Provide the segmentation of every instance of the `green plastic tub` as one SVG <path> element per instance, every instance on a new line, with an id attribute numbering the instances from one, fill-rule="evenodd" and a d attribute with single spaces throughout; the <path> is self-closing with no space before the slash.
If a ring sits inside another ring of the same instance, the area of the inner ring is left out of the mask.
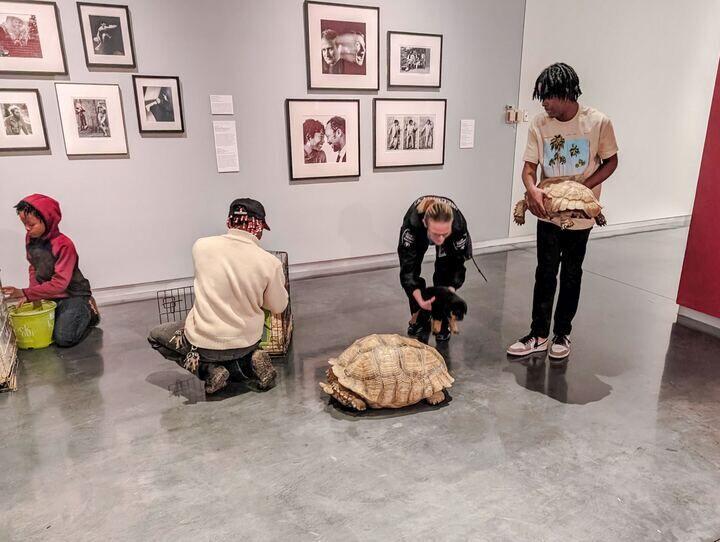
<path id="1" fill-rule="evenodd" d="M 52 343 L 52 339 L 54 327 L 56 303 L 52 300 L 32 303 L 26 303 L 10 310 L 9 314 L 12 327 L 16 337 L 18 349 L 38 349 L 47 347 Z"/>
<path id="2" fill-rule="evenodd" d="M 269 345 L 272 338 L 272 314 L 269 310 L 264 310 L 265 319 L 263 332 L 259 346 L 260 349 L 267 349 L 268 345 Z"/>

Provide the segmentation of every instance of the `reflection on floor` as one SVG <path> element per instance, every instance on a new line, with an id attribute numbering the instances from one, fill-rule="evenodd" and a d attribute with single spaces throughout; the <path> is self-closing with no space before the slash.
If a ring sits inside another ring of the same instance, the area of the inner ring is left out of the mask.
<path id="1" fill-rule="evenodd" d="M 295 282 L 292 289 L 297 331 L 288 357 L 277 362 L 280 377 L 274 390 L 259 394 L 241 383 L 208 402 L 199 381 L 149 348 L 144 337 L 156 320 L 155 303 L 144 302 L 106 308 L 102 326 L 76 349 L 24 352 L 18 393 L 0 396 L 0 456 L 4 473 L 0 522 L 1 540 L 359 540 L 364 539 L 511 540 L 714 540 L 720 537 L 720 340 L 675 325 L 674 291 L 679 277 L 686 229 L 677 229 L 590 242 L 580 311 L 574 323 L 572 355 L 564 364 L 543 358 L 509 361 L 504 348 L 528 330 L 534 254 L 529 250 L 482 256 L 488 285 L 470 268 L 462 293 L 470 305 L 469 315 L 443 352 L 456 381 L 446 405 L 357 415 L 332 405 L 319 388 L 328 360 L 357 338 L 373 332 L 404 332 L 408 314 L 395 269 Z"/>

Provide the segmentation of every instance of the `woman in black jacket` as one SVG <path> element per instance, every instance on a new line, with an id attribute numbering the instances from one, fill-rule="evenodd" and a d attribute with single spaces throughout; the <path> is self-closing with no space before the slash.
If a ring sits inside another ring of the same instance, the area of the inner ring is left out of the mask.
<path id="1" fill-rule="evenodd" d="M 411 317 L 408 329 L 408 335 L 418 337 L 429 332 L 430 324 L 430 312 L 434 298 L 423 299 L 423 291 L 426 287 L 425 281 L 420 275 L 423 258 L 430 244 L 434 244 L 436 251 L 435 270 L 433 276 L 433 286 L 449 287 L 453 292 L 462 286 L 466 277 L 465 261 L 472 257 L 472 243 L 465 218 L 452 200 L 437 196 L 423 196 L 414 202 L 406 212 L 401 229 L 398 250 L 400 265 L 400 282 L 409 299 Z M 436 339 L 442 341 L 450 338 L 449 322 L 445 320 Z"/>

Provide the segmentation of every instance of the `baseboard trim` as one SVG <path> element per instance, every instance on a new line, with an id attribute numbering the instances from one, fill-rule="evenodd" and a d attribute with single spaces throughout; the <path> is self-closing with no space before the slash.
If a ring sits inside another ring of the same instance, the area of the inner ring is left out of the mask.
<path id="1" fill-rule="evenodd" d="M 146 300 L 156 298 L 156 292 L 159 290 L 189 286 L 193 285 L 193 277 L 188 277 L 163 281 L 159 281 L 120 286 L 93 289 L 93 294 L 98 305 L 103 306 Z"/>
<path id="2" fill-rule="evenodd" d="M 397 253 L 384 254 L 325 261 L 291 264 L 289 270 L 291 280 L 297 280 L 391 268 L 398 267 Z M 151 299 L 155 297 L 158 290 L 188 286 L 193 284 L 193 277 L 186 277 L 168 280 L 95 289 L 94 294 L 99 305 L 109 305 Z M 593 229 L 591 235 L 593 239 L 683 227 L 689 224 L 689 215 L 615 225 Z M 527 248 L 535 246 L 535 235 L 520 236 L 477 242 L 473 244 L 473 253 L 479 255 Z M 424 261 L 431 262 L 436 258 L 430 250 Z"/>
<path id="3" fill-rule="evenodd" d="M 690 328 L 718 337 L 720 337 L 720 319 L 686 307 L 680 306 L 678 312 L 677 323 Z"/>

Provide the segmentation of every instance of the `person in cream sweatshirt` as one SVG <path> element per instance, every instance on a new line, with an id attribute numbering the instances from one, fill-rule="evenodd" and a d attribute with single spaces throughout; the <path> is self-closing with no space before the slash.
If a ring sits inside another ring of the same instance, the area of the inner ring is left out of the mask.
<path id="1" fill-rule="evenodd" d="M 288 300 L 282 263 L 259 245 L 264 230 L 268 230 L 264 207 L 255 200 L 245 198 L 232 201 L 227 222 L 228 232 L 223 235 L 201 238 L 195 242 L 192 251 L 195 274 L 194 282 L 195 302 L 184 323 L 176 322 L 160 325 L 151 331 L 149 341 L 154 348 L 204 379 L 207 393 L 214 393 L 224 387 L 230 379 L 255 379 L 261 389 L 269 389 L 274 381 L 276 372 L 267 353 L 257 349 L 264 329 L 264 309 L 276 315 L 286 309 Z"/>

